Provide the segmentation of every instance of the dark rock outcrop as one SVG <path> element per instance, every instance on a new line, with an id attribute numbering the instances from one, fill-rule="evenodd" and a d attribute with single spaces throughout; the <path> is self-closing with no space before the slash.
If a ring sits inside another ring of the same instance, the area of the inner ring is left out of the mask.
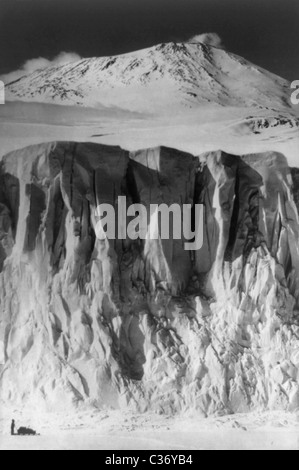
<path id="1" fill-rule="evenodd" d="M 295 202 L 297 206 L 298 212 L 299 210 L 299 169 L 297 168 L 292 168 L 291 171 L 293 183 L 293 193 Z"/>

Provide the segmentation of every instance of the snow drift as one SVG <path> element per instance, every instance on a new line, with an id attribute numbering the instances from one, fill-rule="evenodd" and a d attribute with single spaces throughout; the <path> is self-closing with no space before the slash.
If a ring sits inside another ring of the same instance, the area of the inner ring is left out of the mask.
<path id="1" fill-rule="evenodd" d="M 0 363 L 0 394 L 3 402 L 56 410 L 83 405 L 127 407 L 140 411 L 150 410 L 165 413 L 195 409 L 206 415 L 215 413 L 244 412 L 256 409 L 275 409 L 294 410 L 299 407 L 299 348 L 298 344 L 299 262 L 298 171 L 290 170 L 283 155 L 276 153 L 258 155 L 232 156 L 221 151 L 204 154 L 197 158 L 177 150 L 161 147 L 130 153 L 119 148 L 100 145 L 57 142 L 24 148 L 3 158 L 0 171 Z M 95 209 L 99 203 L 115 204 L 119 195 L 126 195 L 129 202 L 154 203 L 203 203 L 205 207 L 205 237 L 203 249 L 195 253 L 185 251 L 178 240 L 130 241 L 100 241 L 95 236 Z"/>

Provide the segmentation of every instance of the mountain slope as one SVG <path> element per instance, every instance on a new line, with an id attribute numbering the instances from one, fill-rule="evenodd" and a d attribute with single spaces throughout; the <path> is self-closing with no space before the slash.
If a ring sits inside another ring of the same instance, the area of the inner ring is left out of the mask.
<path id="1" fill-rule="evenodd" d="M 34 72 L 7 86 L 7 100 L 17 100 L 97 107 L 99 106 L 115 107 L 145 113 L 166 114 L 172 111 L 182 111 L 212 104 L 223 106 L 232 106 L 275 110 L 290 112 L 290 88 L 288 82 L 246 61 L 242 58 L 220 49 L 198 43 L 174 43 L 162 44 L 152 48 L 114 57 L 85 59 L 81 61 Z"/>

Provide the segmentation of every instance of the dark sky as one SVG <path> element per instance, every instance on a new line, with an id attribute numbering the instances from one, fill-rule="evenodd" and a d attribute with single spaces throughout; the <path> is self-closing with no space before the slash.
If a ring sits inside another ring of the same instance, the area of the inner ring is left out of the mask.
<path id="1" fill-rule="evenodd" d="M 196 34 L 207 32 L 217 32 L 222 38 L 226 48 L 267 69 L 291 80 L 299 79 L 299 0 L 0 0 L 0 75 L 19 68 L 26 60 L 38 57 L 53 58 L 62 51 L 75 52 L 85 57 L 117 54 L 150 46 L 161 42 L 185 40 Z"/>

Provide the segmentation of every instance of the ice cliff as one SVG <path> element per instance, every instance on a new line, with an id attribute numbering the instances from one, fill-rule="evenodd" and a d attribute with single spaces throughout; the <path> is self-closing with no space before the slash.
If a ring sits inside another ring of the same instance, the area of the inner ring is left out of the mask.
<path id="1" fill-rule="evenodd" d="M 219 151 L 195 157 L 172 149 L 156 148 L 129 153 L 117 147 L 60 142 L 31 147 L 13 153 L 3 158 L 0 169 L 0 365 L 0 392 L 2 401 L 16 405 L 44 406 L 48 411 L 83 405 L 129 407 L 139 411 L 153 410 L 164 414 L 194 409 L 204 414 L 238 412 L 269 408 L 291 410 L 299 409 L 299 262 L 298 171 L 289 169 L 284 155 L 274 153 L 234 156 Z M 204 246 L 199 252 L 187 252 L 179 240 L 99 240 L 95 235 L 95 208 L 102 203 L 116 204 L 119 195 L 126 196 L 129 203 L 201 204 L 205 205 Z"/>

